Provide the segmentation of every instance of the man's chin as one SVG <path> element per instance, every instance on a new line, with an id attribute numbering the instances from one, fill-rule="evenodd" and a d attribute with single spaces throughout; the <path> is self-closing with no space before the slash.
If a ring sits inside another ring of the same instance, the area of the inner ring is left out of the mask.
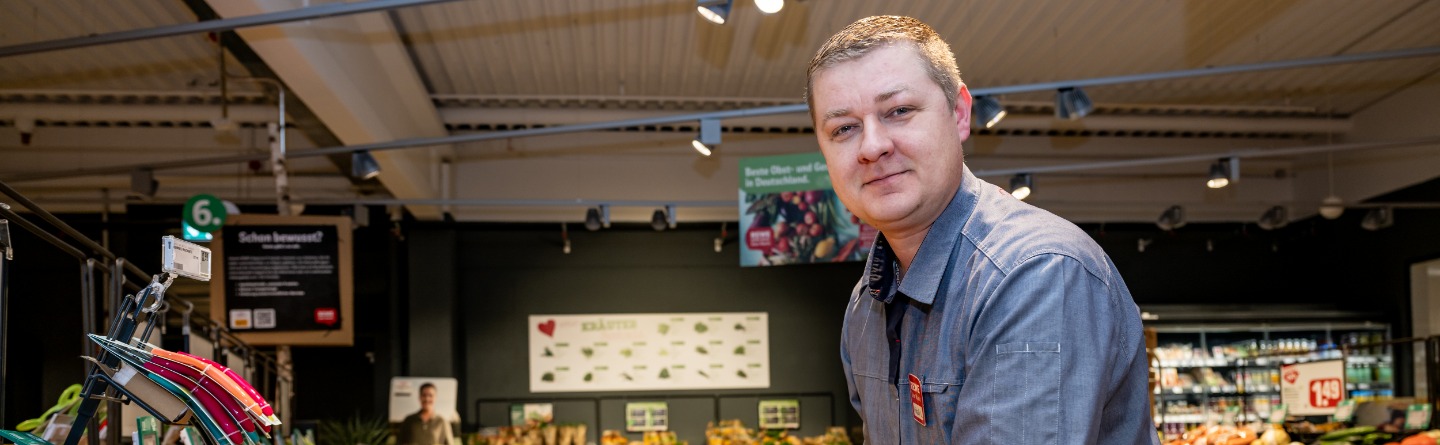
<path id="1" fill-rule="evenodd" d="M 877 199 L 874 201 L 885 201 L 880 205 L 872 205 L 865 209 L 868 217 L 864 219 L 877 227 L 882 227 L 891 225 L 901 222 L 914 213 L 915 206 L 905 202 L 895 202 L 897 197 L 891 195 L 890 197 Z"/>

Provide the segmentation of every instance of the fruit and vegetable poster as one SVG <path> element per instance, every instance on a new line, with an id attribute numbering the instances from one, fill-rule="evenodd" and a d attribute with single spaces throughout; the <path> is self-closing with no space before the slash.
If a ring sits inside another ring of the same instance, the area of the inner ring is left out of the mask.
<path id="1" fill-rule="evenodd" d="M 713 389 L 766 388 L 770 387 L 770 368 L 767 312 L 748 313 L 597 314 L 579 315 L 530 315 L 528 324 L 529 336 L 530 391 L 535 393 L 564 392 Z"/>
<path id="2" fill-rule="evenodd" d="M 741 237 L 741 265 L 746 267 L 864 260 L 877 232 L 873 227 L 863 224 L 842 205 L 832 188 L 823 156 L 819 152 L 779 156 L 741 159 L 739 201 Z"/>

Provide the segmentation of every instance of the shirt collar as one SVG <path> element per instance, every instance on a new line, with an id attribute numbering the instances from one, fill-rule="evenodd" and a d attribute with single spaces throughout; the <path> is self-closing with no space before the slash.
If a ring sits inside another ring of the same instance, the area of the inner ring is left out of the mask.
<path id="1" fill-rule="evenodd" d="M 889 304 L 897 291 L 918 302 L 928 305 L 933 304 L 941 281 L 949 269 L 950 256 L 965 224 L 972 214 L 986 183 L 975 177 L 967 166 L 962 166 L 963 174 L 961 184 L 944 211 L 932 224 L 903 280 L 897 280 L 898 272 L 892 251 L 882 233 L 877 235 L 867 263 L 867 274 L 866 291 L 871 297 Z M 898 290 L 894 285 L 898 281 Z"/>

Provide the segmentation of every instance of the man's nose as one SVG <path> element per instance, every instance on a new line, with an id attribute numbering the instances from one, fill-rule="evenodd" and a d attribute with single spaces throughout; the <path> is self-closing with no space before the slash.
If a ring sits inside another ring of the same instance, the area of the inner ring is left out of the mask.
<path id="1" fill-rule="evenodd" d="M 863 163 L 875 162 L 892 151 L 894 147 L 893 141 L 885 128 L 879 123 L 877 119 L 871 119 L 864 123 L 862 134 L 861 144 L 859 152 L 860 160 Z"/>

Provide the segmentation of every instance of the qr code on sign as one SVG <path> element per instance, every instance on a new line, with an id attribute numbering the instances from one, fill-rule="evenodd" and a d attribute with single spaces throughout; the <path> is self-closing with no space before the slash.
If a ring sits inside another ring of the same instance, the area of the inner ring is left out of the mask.
<path id="1" fill-rule="evenodd" d="M 272 308 L 268 308 L 264 309 L 254 309 L 254 326 L 258 329 L 272 329 L 276 327 L 276 311 Z"/>

